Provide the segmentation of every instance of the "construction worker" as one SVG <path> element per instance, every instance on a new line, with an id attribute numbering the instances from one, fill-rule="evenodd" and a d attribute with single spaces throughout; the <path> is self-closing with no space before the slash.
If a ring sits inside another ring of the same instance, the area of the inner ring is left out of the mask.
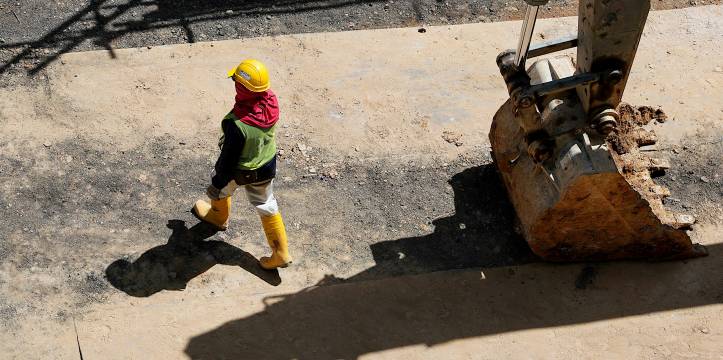
<path id="1" fill-rule="evenodd" d="M 272 250 L 271 256 L 260 258 L 260 264 L 265 270 L 288 266 L 292 261 L 288 248 L 286 232 L 273 191 L 273 182 L 276 172 L 276 159 L 275 126 L 279 118 L 279 108 L 276 96 L 270 89 L 269 74 L 264 64 L 257 60 L 247 59 L 228 72 L 228 77 L 233 79 L 236 92 L 234 108 L 223 118 L 221 126 L 223 133 L 219 142 L 221 153 L 216 163 L 207 194 L 211 201 L 198 200 L 193 207 L 192 212 L 199 219 L 215 226 L 219 231 L 227 230 L 232 196 L 237 187 L 244 186 L 249 201 L 255 206 L 260 216 L 267 240 Z"/>

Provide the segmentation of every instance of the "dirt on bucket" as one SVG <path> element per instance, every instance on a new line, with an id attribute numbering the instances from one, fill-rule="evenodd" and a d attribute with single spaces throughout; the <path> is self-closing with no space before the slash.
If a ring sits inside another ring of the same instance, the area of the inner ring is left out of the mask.
<path id="1" fill-rule="evenodd" d="M 648 106 L 635 106 L 622 102 L 617 109 L 620 116 L 616 130 L 611 133 L 607 139 L 613 154 L 616 165 L 626 180 L 649 204 L 654 214 L 660 218 L 661 222 L 677 229 L 689 229 L 696 219 L 690 215 L 675 214 L 667 210 L 663 203 L 663 199 L 670 196 L 670 191 L 665 187 L 656 183 L 652 178 L 664 175 L 666 170 L 670 168 L 669 159 L 656 157 L 660 153 L 656 146 L 657 138 L 654 131 L 646 128 L 651 122 L 662 123 L 669 119 L 662 109 Z"/>

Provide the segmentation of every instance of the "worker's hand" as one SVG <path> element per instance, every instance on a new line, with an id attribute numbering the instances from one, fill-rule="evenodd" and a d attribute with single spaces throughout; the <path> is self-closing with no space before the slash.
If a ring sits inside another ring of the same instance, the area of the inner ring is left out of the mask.
<path id="1" fill-rule="evenodd" d="M 220 198 L 220 196 L 221 190 L 212 185 L 209 185 L 206 192 L 207 196 L 212 200 L 219 200 Z"/>

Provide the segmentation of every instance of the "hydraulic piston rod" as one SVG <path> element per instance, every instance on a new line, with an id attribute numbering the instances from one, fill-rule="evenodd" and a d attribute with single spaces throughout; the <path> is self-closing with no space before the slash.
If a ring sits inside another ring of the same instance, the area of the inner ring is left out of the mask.
<path id="1" fill-rule="evenodd" d="M 529 5 L 527 7 L 520 35 L 514 63 L 519 68 L 524 67 L 525 62 L 530 45 L 538 12 L 539 6 L 533 6 Z"/>

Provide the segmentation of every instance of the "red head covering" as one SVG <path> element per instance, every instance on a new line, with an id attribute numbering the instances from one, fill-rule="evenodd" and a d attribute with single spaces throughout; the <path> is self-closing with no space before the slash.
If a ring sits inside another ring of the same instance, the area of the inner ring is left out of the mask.
<path id="1" fill-rule="evenodd" d="M 248 125 L 260 128 L 270 128 L 279 120 L 279 110 L 278 101 L 275 95 L 270 89 L 263 92 L 252 92 L 245 88 L 242 84 L 235 82 L 236 94 L 234 107 L 232 111 L 242 122 Z"/>

